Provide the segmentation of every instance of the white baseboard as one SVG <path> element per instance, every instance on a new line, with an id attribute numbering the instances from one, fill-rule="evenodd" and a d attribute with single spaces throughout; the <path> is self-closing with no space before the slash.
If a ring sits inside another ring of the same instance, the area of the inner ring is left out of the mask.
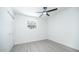
<path id="1" fill-rule="evenodd" d="M 55 41 L 51 39 L 48 40 L 50 40 L 57 43 L 70 48 L 76 50 L 78 50 L 79 52 L 79 49 L 73 47 L 65 44 L 63 44 L 60 42 Z"/>
<path id="2" fill-rule="evenodd" d="M 35 41 L 44 40 L 46 39 L 40 39 L 38 40 L 33 40 L 26 42 L 28 41 L 16 42 L 15 41 L 15 45 L 18 44 L 27 43 Z"/>

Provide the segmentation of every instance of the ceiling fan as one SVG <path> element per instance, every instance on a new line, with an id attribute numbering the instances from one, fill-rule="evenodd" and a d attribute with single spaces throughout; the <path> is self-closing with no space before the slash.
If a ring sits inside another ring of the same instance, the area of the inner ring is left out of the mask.
<path id="1" fill-rule="evenodd" d="M 41 12 L 36 12 L 39 13 L 43 13 L 38 17 L 40 17 L 45 14 L 45 15 L 50 16 L 48 13 L 54 11 L 58 10 L 58 8 L 50 9 L 52 10 L 47 10 L 47 7 L 43 7 L 44 10 Z"/>

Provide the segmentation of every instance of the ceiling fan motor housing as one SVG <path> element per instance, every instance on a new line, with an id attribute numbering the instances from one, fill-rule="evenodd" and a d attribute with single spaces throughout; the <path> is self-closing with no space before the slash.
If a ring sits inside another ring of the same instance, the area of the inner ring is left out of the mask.
<path id="1" fill-rule="evenodd" d="M 44 10 L 48 9 L 46 8 L 48 7 L 43 7 Z"/>

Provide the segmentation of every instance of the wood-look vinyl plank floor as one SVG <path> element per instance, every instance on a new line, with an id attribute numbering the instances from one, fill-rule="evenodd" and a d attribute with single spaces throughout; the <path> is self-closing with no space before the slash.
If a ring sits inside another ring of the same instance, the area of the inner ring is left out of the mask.
<path id="1" fill-rule="evenodd" d="M 14 45 L 10 52 L 78 52 L 78 50 L 73 49 L 69 47 L 63 45 L 52 41 L 47 39 L 45 40 L 36 41 L 32 42 L 26 43 Z"/>

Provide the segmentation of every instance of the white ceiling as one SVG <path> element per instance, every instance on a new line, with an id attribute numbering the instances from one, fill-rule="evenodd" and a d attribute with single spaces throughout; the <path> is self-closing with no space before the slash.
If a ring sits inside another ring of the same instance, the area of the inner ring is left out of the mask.
<path id="1" fill-rule="evenodd" d="M 43 11 L 43 8 L 41 7 L 14 7 L 13 10 L 15 14 L 21 14 L 29 16 L 39 17 L 41 14 L 42 13 L 36 13 L 39 12 Z M 51 15 L 63 10 L 64 9 L 66 9 L 62 7 L 58 7 L 57 6 L 58 10 L 51 12 L 48 13 Z M 47 10 L 53 9 L 57 7 L 48 7 Z M 47 17 L 48 17 L 48 16 L 47 15 Z"/>

